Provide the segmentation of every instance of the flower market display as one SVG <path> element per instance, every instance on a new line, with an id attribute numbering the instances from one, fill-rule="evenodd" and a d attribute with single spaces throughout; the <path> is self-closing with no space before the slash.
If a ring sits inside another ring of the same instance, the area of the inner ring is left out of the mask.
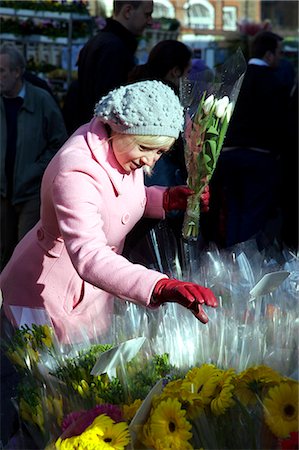
<path id="1" fill-rule="evenodd" d="M 54 38 L 69 36 L 68 25 L 67 21 L 68 17 L 67 15 L 64 20 L 59 20 L 64 18 L 64 14 L 73 14 L 75 18 L 72 31 L 72 38 L 87 37 L 90 33 L 90 26 L 87 19 L 89 15 L 88 7 L 88 3 L 83 1 L 73 1 L 69 2 L 53 0 L 36 1 L 28 0 L 16 1 L 6 0 L 2 0 L 1 5 L 2 11 L 1 22 L 1 33 L 11 33 L 17 36 L 26 36 L 39 35 L 48 36 Z M 10 14 L 10 18 L 5 16 L 10 10 L 15 14 Z M 80 15 L 84 19 L 81 22 Z M 27 15 L 23 14 L 25 10 Z"/>
<path id="2" fill-rule="evenodd" d="M 299 271 L 298 256 L 286 249 L 282 252 L 259 252 L 254 242 L 248 241 L 229 250 L 220 251 L 213 245 L 185 267 L 172 266 L 173 275 L 191 278 L 196 282 L 211 285 L 220 302 L 220 307 L 210 312 L 209 324 L 203 325 L 178 304 L 168 304 L 154 311 L 126 302 L 118 302 L 109 334 L 93 342 L 83 339 L 81 344 L 63 344 L 57 340 L 53 327 L 44 310 L 17 308 L 13 311 L 20 327 L 2 340 L 2 349 L 13 363 L 21 376 L 17 397 L 11 400 L 19 413 L 22 424 L 40 449 L 107 449 L 124 450 L 151 449 L 155 450 L 222 449 L 298 449 L 298 293 Z M 155 250 L 159 255 L 161 268 L 165 269 L 168 259 L 159 251 L 160 229 L 155 229 Z M 171 244 L 163 234 L 165 248 Z"/>
<path id="3" fill-rule="evenodd" d="M 194 115 L 187 110 L 186 125 L 184 133 L 185 145 L 185 158 L 188 175 L 187 184 L 195 193 L 189 197 L 183 225 L 183 237 L 188 240 L 196 240 L 199 233 L 200 207 L 200 197 L 211 178 L 215 169 L 225 137 L 229 123 L 238 95 L 246 68 L 246 63 L 241 51 L 239 51 L 225 63 L 222 68 L 217 70 L 217 74 L 214 81 L 205 82 L 203 73 L 198 74 L 201 80 L 195 82 L 188 92 L 189 80 L 182 81 L 187 84 L 187 89 L 181 86 L 181 90 L 183 94 L 183 102 L 188 104 L 192 101 L 189 97 L 194 97 L 196 102 L 200 101 Z"/>

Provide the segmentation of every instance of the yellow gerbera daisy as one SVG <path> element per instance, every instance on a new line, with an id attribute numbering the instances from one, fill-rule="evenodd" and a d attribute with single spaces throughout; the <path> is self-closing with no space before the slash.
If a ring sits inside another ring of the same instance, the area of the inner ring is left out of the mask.
<path id="1" fill-rule="evenodd" d="M 165 437 L 173 439 L 178 439 L 182 441 L 187 441 L 193 436 L 190 432 L 191 428 L 191 424 L 185 419 L 186 412 L 181 409 L 181 405 L 178 400 L 169 398 L 159 404 L 152 414 L 150 420 L 150 432 L 154 439 L 165 439 Z"/>
<path id="2" fill-rule="evenodd" d="M 228 370 L 223 372 L 220 376 L 218 382 L 214 395 L 215 396 L 210 405 L 212 413 L 215 415 L 219 415 L 224 414 L 226 410 L 234 404 L 233 395 L 234 386 L 233 381 L 235 377 L 235 373 L 233 369 Z"/>
<path id="3" fill-rule="evenodd" d="M 183 441 L 177 438 L 173 437 L 166 437 L 163 439 L 157 439 L 155 442 L 155 450 L 193 450 L 192 446 L 189 442 Z"/>
<path id="4" fill-rule="evenodd" d="M 281 376 L 275 371 L 269 367 L 261 365 L 260 366 L 251 367 L 239 374 L 236 378 L 236 384 L 235 393 L 238 397 L 241 402 L 245 405 L 251 404 L 255 404 L 257 400 L 257 395 L 261 396 L 264 390 L 268 388 L 272 387 L 278 384 L 281 380 Z"/>
<path id="5" fill-rule="evenodd" d="M 140 399 L 136 399 L 132 404 L 128 405 L 123 405 L 123 416 L 126 421 L 131 421 L 135 415 L 137 411 L 140 407 L 142 403 L 142 400 Z"/>
<path id="6" fill-rule="evenodd" d="M 181 379 L 177 379 L 179 380 L 174 380 L 167 383 L 163 390 L 163 394 L 167 395 L 169 397 L 176 398 L 174 397 L 179 397 L 183 380 Z"/>
<path id="7" fill-rule="evenodd" d="M 80 436 L 81 438 L 84 434 L 88 436 L 89 431 L 91 431 L 93 435 L 94 434 L 95 434 L 100 437 L 103 437 L 106 429 L 111 426 L 114 422 L 113 421 L 110 417 L 105 414 L 101 414 L 95 418 L 91 425 L 88 426 L 85 430 Z"/>
<path id="8" fill-rule="evenodd" d="M 273 433 L 280 438 L 285 438 L 292 432 L 298 431 L 298 383 L 290 383 L 284 382 L 279 385 L 269 389 L 268 396 L 264 399 L 265 417 L 265 421 Z"/>
<path id="9" fill-rule="evenodd" d="M 103 414 L 96 418 L 90 426 L 79 436 L 75 436 L 64 440 L 58 439 L 56 443 L 56 448 L 62 450 L 69 450 L 73 449 L 80 450 L 123 450 L 130 443 L 130 437 L 127 423 L 123 422 L 116 423 L 109 417 Z"/>
<path id="10" fill-rule="evenodd" d="M 184 403 L 184 407 L 186 410 L 186 415 L 188 419 L 192 420 L 196 420 L 200 415 L 204 413 L 205 409 L 205 406 L 201 400 L 197 400 L 193 401 L 191 403 L 187 402 Z"/>
<path id="11" fill-rule="evenodd" d="M 137 429 L 137 432 L 138 438 L 143 445 L 144 443 L 145 448 L 154 448 L 155 444 L 154 436 L 151 433 L 150 424 L 150 420 L 149 420 L 140 428 L 142 429 Z"/>
<path id="12" fill-rule="evenodd" d="M 219 378 L 221 374 L 221 370 L 217 369 L 215 365 L 209 364 L 204 364 L 198 368 L 194 368 L 189 371 L 186 376 L 182 383 L 181 389 L 181 393 L 182 399 L 191 403 L 194 401 L 198 400 L 205 405 L 209 404 L 213 395 L 214 395 L 215 391 Z"/>
<path id="13" fill-rule="evenodd" d="M 61 438 L 58 438 L 55 444 L 55 448 L 58 450 L 75 450 L 73 449 L 80 450 L 84 450 L 79 441 L 80 440 L 80 436 L 73 436 L 73 437 L 62 440 Z"/>
<path id="14" fill-rule="evenodd" d="M 183 380 L 179 379 L 180 380 L 169 381 L 171 382 L 167 383 L 162 392 L 160 395 L 155 395 L 152 400 L 152 405 L 154 409 L 163 401 L 167 400 L 167 398 L 174 398 L 178 400 L 182 403 L 181 393 L 181 389 L 182 383 Z"/>
<path id="15" fill-rule="evenodd" d="M 107 447 L 102 447 L 104 448 L 116 450 L 122 450 L 129 444 L 130 440 L 130 435 L 127 423 L 123 422 L 115 423 L 105 429 L 104 434 L 101 438 L 103 440 Z"/>

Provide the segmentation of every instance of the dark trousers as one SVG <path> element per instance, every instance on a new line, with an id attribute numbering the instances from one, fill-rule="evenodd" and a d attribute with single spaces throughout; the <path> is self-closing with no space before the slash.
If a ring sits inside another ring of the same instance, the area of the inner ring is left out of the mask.
<path id="1" fill-rule="evenodd" d="M 40 215 L 40 202 L 38 197 L 12 206 L 10 199 L 1 198 L 1 208 L 0 212 L 1 222 L 1 270 L 4 268 L 11 256 L 15 247 L 22 237 L 38 222 Z"/>

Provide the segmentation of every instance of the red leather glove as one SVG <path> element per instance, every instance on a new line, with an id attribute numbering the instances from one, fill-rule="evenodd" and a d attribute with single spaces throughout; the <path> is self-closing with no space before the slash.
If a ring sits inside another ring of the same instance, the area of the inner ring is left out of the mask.
<path id="1" fill-rule="evenodd" d="M 186 210 L 187 204 L 187 200 L 190 195 L 194 194 L 193 190 L 186 186 L 176 186 L 168 188 L 164 193 L 163 198 L 163 207 L 166 212 L 169 212 L 173 210 Z"/>
<path id="2" fill-rule="evenodd" d="M 194 194 L 193 190 L 186 186 L 176 186 L 168 188 L 164 193 L 163 200 L 163 207 L 166 212 L 169 212 L 173 210 L 186 210 L 187 204 L 187 200 L 190 195 Z M 201 204 L 201 208 L 202 212 L 207 212 L 209 209 L 209 202 L 210 198 L 209 187 L 207 184 L 200 198 Z"/>
<path id="3" fill-rule="evenodd" d="M 207 185 L 204 190 L 200 198 L 200 204 L 202 213 L 203 212 L 208 212 L 209 210 L 210 194 L 209 189 L 209 185 Z"/>
<path id="4" fill-rule="evenodd" d="M 161 279 L 156 283 L 153 293 L 151 304 L 152 307 L 159 306 L 166 302 L 175 302 L 191 310 L 191 312 L 203 323 L 208 323 L 208 318 L 202 307 L 203 304 L 212 307 L 218 307 L 218 302 L 213 293 L 210 289 L 191 282 L 180 281 L 175 279 Z"/>

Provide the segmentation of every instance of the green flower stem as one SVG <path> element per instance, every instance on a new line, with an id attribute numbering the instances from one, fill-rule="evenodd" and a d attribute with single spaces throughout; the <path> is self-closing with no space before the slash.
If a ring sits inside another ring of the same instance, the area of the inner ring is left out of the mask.
<path id="1" fill-rule="evenodd" d="M 183 238 L 187 240 L 196 240 L 198 236 L 199 232 L 199 228 L 200 206 L 200 193 L 196 193 L 189 197 L 187 202 L 187 206 L 184 219 L 183 228 Z"/>
<path id="2" fill-rule="evenodd" d="M 241 416 L 242 414 L 245 419 L 246 424 L 247 422 L 249 433 L 250 433 L 249 437 L 250 441 L 249 443 L 252 450 L 258 449 L 257 442 L 256 438 L 257 439 L 255 431 L 254 422 L 254 420 L 252 416 L 248 410 L 236 396 L 234 396 L 234 399 L 240 410 Z"/>

